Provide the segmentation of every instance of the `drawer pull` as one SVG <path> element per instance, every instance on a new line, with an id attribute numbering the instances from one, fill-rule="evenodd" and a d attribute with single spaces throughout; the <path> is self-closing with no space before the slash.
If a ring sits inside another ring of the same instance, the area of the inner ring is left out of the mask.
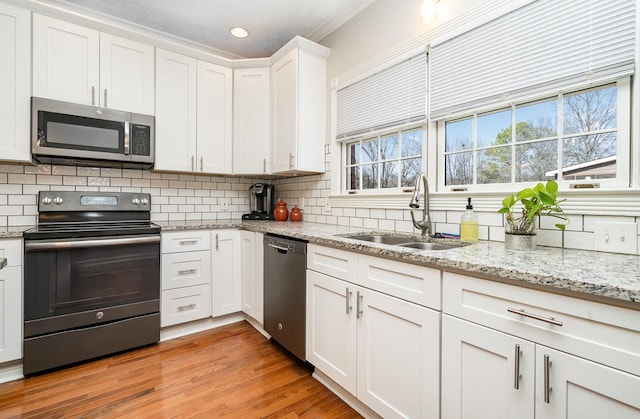
<path id="1" fill-rule="evenodd" d="M 178 273 L 178 275 L 183 275 L 194 274 L 198 271 L 194 268 L 185 270 L 180 270 L 176 273 Z"/>
<path id="2" fill-rule="evenodd" d="M 563 326 L 563 322 L 559 321 L 552 317 L 546 317 L 531 313 L 526 312 L 524 309 L 518 309 L 508 308 L 507 311 L 511 313 L 520 315 L 548 323 L 558 326 Z"/>
<path id="3" fill-rule="evenodd" d="M 520 345 L 516 343 L 515 348 L 515 352 L 514 357 L 515 357 L 514 388 L 519 391 L 520 371 L 520 358 L 521 354 Z"/>
<path id="4" fill-rule="evenodd" d="M 544 379 L 543 377 L 544 383 L 544 402 L 548 404 L 550 401 L 550 394 L 551 390 L 550 383 L 550 370 L 551 362 L 548 355 L 544 355 Z"/>
<path id="5" fill-rule="evenodd" d="M 183 241 L 179 241 L 179 245 L 191 245 L 196 244 L 199 242 L 196 240 L 185 240 Z"/>
<path id="6" fill-rule="evenodd" d="M 347 286 L 346 290 L 345 301 L 346 307 L 346 312 L 347 316 L 351 312 L 353 307 L 352 308 L 351 302 L 352 290 L 351 292 Z"/>
<path id="7" fill-rule="evenodd" d="M 178 311 L 183 311 L 192 309 L 196 307 L 196 305 L 195 303 L 191 303 L 191 304 L 179 306 L 177 308 Z"/>

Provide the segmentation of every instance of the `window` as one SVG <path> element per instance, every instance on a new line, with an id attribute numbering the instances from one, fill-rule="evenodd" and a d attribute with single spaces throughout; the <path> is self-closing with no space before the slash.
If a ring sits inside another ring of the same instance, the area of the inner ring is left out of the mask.
<path id="1" fill-rule="evenodd" d="M 336 136 L 341 145 L 341 192 L 348 194 L 360 193 L 395 192 L 400 188 L 412 186 L 423 167 L 423 144 L 425 135 L 426 105 L 426 55 L 422 53 L 381 69 L 374 74 L 339 89 L 336 96 Z"/>
<path id="2" fill-rule="evenodd" d="M 345 190 L 352 193 L 361 190 L 376 190 L 407 187 L 413 186 L 416 178 L 422 169 L 423 127 L 393 131 L 380 135 L 346 143 L 345 148 Z"/>
<path id="3" fill-rule="evenodd" d="M 527 102 L 488 112 L 476 114 L 443 123 L 444 129 L 444 186 L 502 184 L 542 181 L 552 179 L 567 183 L 606 182 L 621 184 L 628 182 L 628 174 L 618 169 L 618 155 L 627 155 L 629 140 L 627 130 L 619 129 L 620 121 L 628 121 L 630 105 L 627 100 L 628 78 L 624 82 L 610 84 L 554 96 L 532 102 Z M 620 88 L 623 94 L 619 97 Z"/>

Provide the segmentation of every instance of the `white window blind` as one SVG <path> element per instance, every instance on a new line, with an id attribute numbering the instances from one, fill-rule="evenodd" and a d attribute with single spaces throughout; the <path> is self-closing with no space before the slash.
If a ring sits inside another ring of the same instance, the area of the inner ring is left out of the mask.
<path id="1" fill-rule="evenodd" d="M 374 131 L 426 119 L 426 54 L 419 55 L 406 60 L 337 91 L 337 140 L 345 140 L 366 132 Z"/>
<path id="2" fill-rule="evenodd" d="M 430 54 L 431 78 L 431 119 L 441 119 L 449 115 L 480 107 L 486 107 L 553 90 L 560 87 L 616 76 L 633 74 L 634 64 L 636 0 L 538 0 L 460 35 L 431 47 Z"/>

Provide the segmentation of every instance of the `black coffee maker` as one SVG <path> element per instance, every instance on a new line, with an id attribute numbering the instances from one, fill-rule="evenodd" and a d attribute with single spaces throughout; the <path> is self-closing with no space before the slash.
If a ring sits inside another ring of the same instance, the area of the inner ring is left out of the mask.
<path id="1" fill-rule="evenodd" d="M 261 183 L 257 183 L 249 186 L 250 212 L 249 214 L 243 214 L 242 219 L 251 220 L 273 220 L 273 213 L 275 206 L 274 202 L 275 190 L 273 185 Z"/>

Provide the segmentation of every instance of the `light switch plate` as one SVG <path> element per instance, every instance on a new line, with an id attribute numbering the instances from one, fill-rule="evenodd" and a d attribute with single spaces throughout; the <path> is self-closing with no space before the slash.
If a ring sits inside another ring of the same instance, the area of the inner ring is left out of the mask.
<path id="1" fill-rule="evenodd" d="M 617 253 L 633 254 L 637 254 L 638 240 L 638 223 L 594 222 L 594 250 Z"/>
<path id="2" fill-rule="evenodd" d="M 218 202 L 223 212 L 227 212 L 229 209 L 230 199 L 228 198 L 220 198 L 219 197 Z"/>

